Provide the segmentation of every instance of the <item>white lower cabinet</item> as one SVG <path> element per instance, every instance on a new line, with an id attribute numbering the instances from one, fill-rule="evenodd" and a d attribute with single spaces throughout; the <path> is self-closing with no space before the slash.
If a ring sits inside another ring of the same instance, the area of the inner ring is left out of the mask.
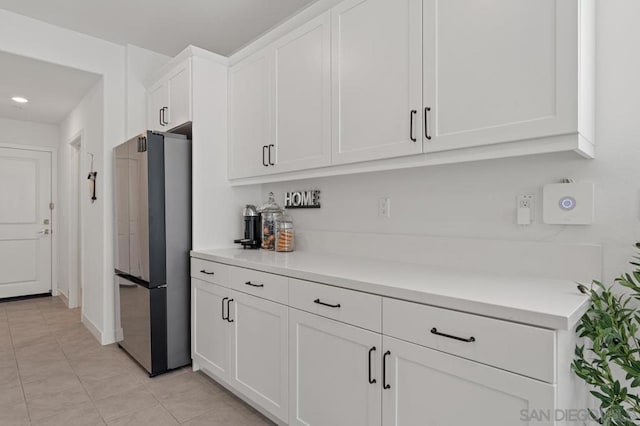
<path id="1" fill-rule="evenodd" d="M 555 386 L 414 344 L 383 336 L 383 363 L 385 374 L 384 388 L 382 392 L 384 426 L 447 426 L 470 425 L 511 426 L 530 424 L 522 419 L 529 417 L 530 410 L 547 409 L 555 404 Z M 554 423 L 535 420 L 535 426 L 548 426 Z"/>
<path id="2" fill-rule="evenodd" d="M 381 426 L 381 396 L 380 361 L 381 335 L 356 327 L 294 309 L 290 309 L 290 425 L 326 426 Z"/>
<path id="3" fill-rule="evenodd" d="M 286 423 L 288 416 L 288 311 L 286 306 L 232 290 L 230 307 L 231 335 L 231 385 L 243 394 Z"/>
<path id="4" fill-rule="evenodd" d="M 517 425 L 556 426 L 560 424 L 541 416 L 561 408 L 558 401 L 573 401 L 568 408 L 579 408 L 582 401 L 568 394 L 572 376 L 546 373 L 548 365 L 554 371 L 569 360 L 557 360 L 556 335 L 548 330 L 524 329 L 522 325 L 382 297 L 262 272 L 203 261 L 193 261 L 192 266 L 192 353 L 194 364 L 244 398 L 281 425 L 310 426 L 451 426 L 470 425 L 513 426 Z M 524 369 L 501 356 L 506 350 L 524 363 L 541 365 Z M 249 291 L 262 291 L 263 298 L 244 291 L 246 285 Z M 568 354 L 575 345 L 561 347 Z M 528 337 L 520 339 L 515 330 Z"/>
<path id="5" fill-rule="evenodd" d="M 230 368 L 229 338 L 230 330 L 229 324 L 225 317 L 226 303 L 229 299 L 230 291 L 223 287 L 192 278 L 192 356 L 197 364 L 211 374 L 224 381 L 228 381 Z"/>

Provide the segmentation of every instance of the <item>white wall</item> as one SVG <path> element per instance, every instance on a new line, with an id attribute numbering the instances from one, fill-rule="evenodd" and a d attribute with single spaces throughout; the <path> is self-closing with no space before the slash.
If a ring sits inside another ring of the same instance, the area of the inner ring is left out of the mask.
<path id="1" fill-rule="evenodd" d="M 640 145 L 637 138 L 640 133 L 640 55 L 634 54 L 640 44 L 640 27 L 636 24 L 640 12 L 640 2 L 632 0 L 612 0 L 597 3 L 597 159 L 589 161 L 568 153 L 528 157 L 318 179 L 297 182 L 263 185 L 263 200 L 271 189 L 276 192 L 281 201 L 284 190 L 322 189 L 322 210 L 292 210 L 297 230 L 328 230 L 360 233 L 407 234 L 469 238 L 599 244 L 603 246 L 604 277 L 609 280 L 628 267 L 627 262 L 634 253 L 631 245 L 640 238 Z M 586 227 L 554 226 L 541 224 L 541 186 L 566 176 L 596 184 L 596 224 Z M 534 225 L 524 228 L 515 225 L 515 201 L 517 194 L 535 193 L 538 200 Z M 391 219 L 377 217 L 377 197 L 391 197 Z M 351 249 L 356 252 L 361 248 L 356 246 Z M 477 256 L 482 259 L 483 253 L 478 251 Z M 463 266 L 466 259 L 458 259 Z"/>
<path id="2" fill-rule="evenodd" d="M 69 276 L 74 264 L 71 254 L 69 235 L 71 228 L 79 225 L 69 215 L 72 204 L 72 198 L 78 194 L 71 193 L 72 181 L 77 178 L 72 167 L 73 150 L 70 144 L 80 137 L 81 141 L 80 158 L 80 174 L 89 174 L 91 160 L 89 154 L 94 154 L 94 165 L 100 166 L 103 161 L 103 85 L 101 81 L 90 90 L 80 103 L 60 124 L 59 175 L 59 198 L 58 207 L 61 219 L 59 237 L 61 252 L 59 260 L 58 286 L 64 294 L 68 294 Z M 90 202 L 88 181 L 82 180 L 80 187 L 80 204 L 82 231 L 80 246 L 83 253 L 82 276 L 84 285 L 82 298 L 83 316 L 101 331 L 104 318 L 103 294 L 105 285 L 102 279 L 105 267 L 104 263 L 105 239 L 104 229 L 100 224 L 104 222 L 105 200 L 99 188 L 97 193 L 98 199 L 94 204 Z M 98 183 L 103 178 L 101 169 L 98 173 Z"/>
<path id="3" fill-rule="evenodd" d="M 43 123 L 0 118 L 0 143 L 7 144 L 26 145 L 53 148 L 57 148 L 59 143 L 58 128 L 56 125 Z"/>
<path id="4" fill-rule="evenodd" d="M 125 139 L 125 47 L 58 27 L 0 9 L 0 51 L 11 53 L 95 73 L 102 76 L 103 109 L 101 115 L 102 129 L 96 144 L 96 169 L 99 175 L 98 184 L 98 202 L 92 206 L 92 213 L 84 222 L 85 227 L 92 230 L 102 239 L 94 241 L 97 250 L 86 251 L 86 258 L 85 270 L 91 269 L 95 276 L 95 285 L 97 289 L 94 300 L 86 301 L 82 315 L 93 323 L 93 330 L 104 344 L 113 342 L 115 337 L 115 317 L 113 271 L 113 242 L 112 161 L 111 148 Z"/>

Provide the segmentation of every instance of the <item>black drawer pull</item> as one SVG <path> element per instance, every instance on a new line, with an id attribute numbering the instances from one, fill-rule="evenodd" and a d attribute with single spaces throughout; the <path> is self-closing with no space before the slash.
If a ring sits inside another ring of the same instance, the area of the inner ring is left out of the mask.
<path id="1" fill-rule="evenodd" d="M 475 337 L 472 336 L 468 338 L 463 338 L 444 333 L 438 332 L 437 327 L 436 329 L 435 327 L 431 329 L 431 333 L 440 336 L 460 341 L 464 342 L 471 343 L 476 341 Z"/>
<path id="2" fill-rule="evenodd" d="M 376 351 L 376 347 L 375 346 L 371 348 L 370 349 L 368 353 L 368 374 L 369 384 L 374 384 L 377 382 L 375 378 L 372 378 L 372 374 L 371 367 L 372 364 L 371 359 L 372 352 Z"/>
<path id="3" fill-rule="evenodd" d="M 231 323 L 235 321 L 232 319 L 230 319 L 230 303 L 234 301 L 234 299 L 228 299 L 227 304 L 227 316 L 226 320 Z"/>
<path id="4" fill-rule="evenodd" d="M 386 383 L 386 359 L 391 353 L 390 351 L 386 351 L 383 356 L 383 389 L 390 389 L 391 387 L 390 385 Z"/>
<path id="5" fill-rule="evenodd" d="M 213 275 L 216 273 L 214 272 L 209 272 L 204 269 L 200 271 L 202 273 L 208 275 Z"/>
<path id="6" fill-rule="evenodd" d="M 425 107 L 424 110 L 424 122 L 425 136 L 427 140 L 431 140 L 431 136 L 429 135 L 428 126 L 428 113 L 430 113 L 431 109 L 430 107 Z"/>
<path id="7" fill-rule="evenodd" d="M 340 308 L 341 306 L 341 304 L 331 304 L 323 302 L 319 299 L 316 299 L 315 298 L 314 303 L 329 307 L 334 308 Z"/>
<path id="8" fill-rule="evenodd" d="M 228 299 L 228 297 L 224 297 L 221 301 L 221 312 L 222 320 L 228 320 L 228 315 L 226 318 L 224 313 L 225 309 L 224 304 L 225 306 L 225 301 L 229 300 Z"/>
<path id="9" fill-rule="evenodd" d="M 260 288 L 264 287 L 264 284 L 255 284 L 250 281 L 246 281 L 248 282 L 245 282 L 245 286 L 246 285 L 254 287 L 258 287 Z"/>

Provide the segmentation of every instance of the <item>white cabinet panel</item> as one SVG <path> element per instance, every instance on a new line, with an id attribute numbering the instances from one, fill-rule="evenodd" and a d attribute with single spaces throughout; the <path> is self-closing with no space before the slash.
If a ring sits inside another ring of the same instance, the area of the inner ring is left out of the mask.
<path id="1" fill-rule="evenodd" d="M 422 77 L 421 72 L 422 48 L 422 38 L 421 0 L 346 0 L 332 9 L 332 28 L 333 142 L 332 163 L 337 164 L 422 153 L 421 134 Z"/>
<path id="2" fill-rule="evenodd" d="M 273 171 L 280 172 L 324 166 L 331 163 L 331 53 L 330 12 L 326 13 L 295 30 L 273 44 L 274 61 L 272 82 L 274 98 L 273 138 L 275 162 L 276 166 Z"/>
<path id="3" fill-rule="evenodd" d="M 235 178 L 260 175 L 268 173 L 269 165 L 267 152 L 270 144 L 270 117 L 271 113 L 270 92 L 270 62 L 267 50 L 262 50 L 229 69 L 229 178 Z"/>
<path id="4" fill-rule="evenodd" d="M 231 336 L 232 357 L 231 364 L 231 384 L 243 394 L 286 423 L 288 416 L 288 308 L 283 305 L 238 292 L 233 290 L 231 294 L 232 302 L 229 316 L 232 321 Z"/>
<path id="5" fill-rule="evenodd" d="M 578 2 L 558 0 L 525 0 L 521 1 L 501 0 L 480 3 L 474 0 L 425 0 L 423 13 L 424 85 L 424 106 L 431 109 L 427 116 L 427 129 L 424 147 L 425 152 L 446 150 L 577 132 L 578 84 Z"/>
<path id="6" fill-rule="evenodd" d="M 147 126 L 149 130 L 160 131 L 164 131 L 166 128 L 166 121 L 164 121 L 166 113 L 166 109 L 168 109 L 168 86 L 165 80 L 162 81 L 153 86 L 148 90 L 147 121 Z"/>
<path id="7" fill-rule="evenodd" d="M 220 286 L 192 278 L 192 357 L 210 373 L 224 381 L 228 380 L 230 363 L 229 339 L 230 333 L 229 321 L 223 319 L 223 310 L 230 295 L 228 290 Z"/>
<path id="8" fill-rule="evenodd" d="M 169 74 L 167 79 L 168 83 L 168 108 L 166 120 L 169 123 L 165 126 L 170 129 L 190 121 L 192 116 L 191 111 L 192 106 L 191 85 L 191 76 L 190 59 L 180 66 L 176 68 Z"/>
<path id="9" fill-rule="evenodd" d="M 294 309 L 290 309 L 290 417 L 290 425 L 331 426 L 381 426 L 381 408 L 379 367 L 381 336 L 365 330 Z M 369 383 L 368 357 L 371 356 L 371 378 L 376 378 L 376 383 Z"/>
<path id="10" fill-rule="evenodd" d="M 555 386 L 547 384 L 443 353 L 384 336 L 383 362 L 386 368 L 386 384 L 389 388 L 383 389 L 383 426 L 440 426 L 481 425 L 504 426 L 522 425 L 551 426 L 552 422 L 536 421 L 530 423 L 522 420 L 529 410 L 553 410 L 555 402 Z"/>

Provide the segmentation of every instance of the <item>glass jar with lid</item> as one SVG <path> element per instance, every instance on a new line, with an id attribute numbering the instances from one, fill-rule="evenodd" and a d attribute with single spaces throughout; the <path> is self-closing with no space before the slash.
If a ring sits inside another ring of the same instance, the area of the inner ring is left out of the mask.
<path id="1" fill-rule="evenodd" d="M 273 192 L 270 192 L 267 202 L 260 208 L 260 211 L 262 219 L 262 248 L 268 250 L 275 250 L 276 242 L 275 230 L 276 216 L 283 214 L 283 209 L 276 203 Z"/>
<path id="2" fill-rule="evenodd" d="M 276 232 L 276 252 L 290 252 L 294 250 L 294 227 L 292 217 L 284 212 L 276 216 L 275 230 Z"/>

